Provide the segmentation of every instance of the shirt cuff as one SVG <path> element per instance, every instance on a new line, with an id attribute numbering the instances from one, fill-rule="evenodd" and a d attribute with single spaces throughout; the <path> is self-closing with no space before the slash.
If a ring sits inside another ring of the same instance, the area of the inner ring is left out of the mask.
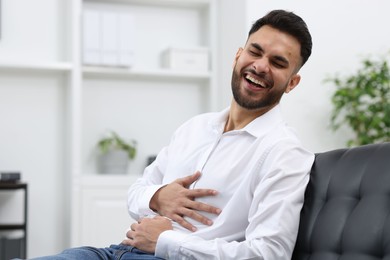
<path id="1" fill-rule="evenodd" d="M 157 190 L 166 185 L 154 185 L 147 187 L 146 190 L 145 189 L 144 194 L 140 199 L 139 206 L 139 211 L 140 215 L 147 216 L 145 215 L 155 214 L 155 212 L 154 211 L 150 209 L 150 201 L 153 196 L 156 192 Z"/>
<path id="2" fill-rule="evenodd" d="M 165 259 L 174 259 L 179 255 L 180 245 L 185 239 L 188 235 L 184 233 L 171 230 L 167 230 L 160 234 L 159 238 L 158 238 L 155 252 L 155 256 Z"/>

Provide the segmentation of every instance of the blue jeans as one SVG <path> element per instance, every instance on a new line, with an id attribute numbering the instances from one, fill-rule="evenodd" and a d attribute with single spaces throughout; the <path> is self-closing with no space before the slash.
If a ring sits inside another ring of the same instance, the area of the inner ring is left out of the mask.
<path id="1" fill-rule="evenodd" d="M 121 245 L 112 245 L 109 247 L 104 248 L 84 247 L 72 248 L 64 250 L 63 252 L 57 255 L 34 258 L 32 259 L 39 260 L 101 260 L 157 260 L 157 259 L 161 260 L 162 258 L 155 257 L 154 255 L 142 251 L 134 247 L 120 244 Z"/>

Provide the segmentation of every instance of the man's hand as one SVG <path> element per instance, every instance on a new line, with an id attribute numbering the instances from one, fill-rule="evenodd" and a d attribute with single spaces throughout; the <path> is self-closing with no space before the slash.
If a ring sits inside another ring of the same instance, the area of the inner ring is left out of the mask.
<path id="1" fill-rule="evenodd" d="M 127 239 L 123 240 L 122 243 L 123 244 L 132 246 L 149 253 L 154 253 L 159 235 L 164 231 L 168 230 L 172 230 L 172 226 L 171 221 L 164 217 L 158 216 L 152 218 L 146 218 L 142 219 L 137 223 L 133 223 L 130 230 L 126 234 Z"/>
<path id="2" fill-rule="evenodd" d="M 221 211 L 220 209 L 204 203 L 198 202 L 193 199 L 208 196 L 213 196 L 217 195 L 217 191 L 210 189 L 188 189 L 189 186 L 200 178 L 201 174 L 199 171 L 194 174 L 183 178 L 180 178 L 169 184 L 161 188 L 155 193 L 150 202 L 150 208 L 156 211 L 161 215 L 171 219 L 190 231 L 197 231 L 194 226 L 184 219 L 185 216 L 193 219 L 206 225 L 212 225 L 212 221 L 201 214 L 198 211 L 206 212 L 218 215 Z"/>

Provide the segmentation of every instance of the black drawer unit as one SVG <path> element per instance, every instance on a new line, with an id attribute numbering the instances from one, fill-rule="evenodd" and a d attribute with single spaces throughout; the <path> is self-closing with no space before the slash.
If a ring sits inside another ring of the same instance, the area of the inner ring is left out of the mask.
<path id="1" fill-rule="evenodd" d="M 0 237 L 0 260 L 7 260 L 13 258 L 27 258 L 27 224 L 28 202 L 28 187 L 26 183 L 16 182 L 0 182 L 0 191 L 7 191 L 20 190 L 24 190 L 24 197 L 23 206 L 24 210 L 23 223 L 8 223 L 6 224 L 0 223 L 0 231 L 6 231 L 23 230 L 23 238 L 14 238 Z M 0 192 L 0 196 L 2 195 Z"/>

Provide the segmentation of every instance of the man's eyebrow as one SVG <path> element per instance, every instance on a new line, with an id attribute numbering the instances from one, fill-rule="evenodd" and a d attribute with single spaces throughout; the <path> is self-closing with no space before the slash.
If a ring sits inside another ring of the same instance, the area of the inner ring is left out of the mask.
<path id="1" fill-rule="evenodd" d="M 285 65 L 289 65 L 289 62 L 285 57 L 277 55 L 278 56 L 273 56 L 274 59 L 278 61 L 287 64 Z M 249 45 L 254 48 L 261 52 L 263 52 L 264 51 L 262 47 L 257 43 L 252 43 Z"/>
<path id="2" fill-rule="evenodd" d="M 259 51 L 263 51 L 263 48 L 257 43 L 253 43 L 249 44 L 252 45 L 250 46 L 258 50 Z"/>
<path id="3" fill-rule="evenodd" d="M 289 65 L 289 62 L 285 57 L 281 56 L 274 56 L 274 59 L 286 64 L 287 65 Z"/>

